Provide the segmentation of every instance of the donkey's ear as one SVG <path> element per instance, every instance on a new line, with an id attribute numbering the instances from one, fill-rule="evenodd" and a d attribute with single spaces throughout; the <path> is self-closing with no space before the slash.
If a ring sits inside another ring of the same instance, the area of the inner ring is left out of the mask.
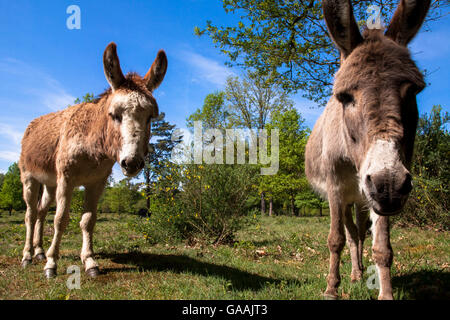
<path id="1" fill-rule="evenodd" d="M 406 46 L 418 32 L 425 18 L 430 6 L 430 0 L 401 0 L 396 10 L 385 35 L 400 44 Z"/>
<path id="2" fill-rule="evenodd" d="M 147 87 L 151 92 L 160 86 L 163 80 L 167 70 L 168 63 L 166 55 L 164 51 L 160 50 L 158 53 L 156 58 L 151 67 L 145 76 L 144 79 L 146 82 Z"/>
<path id="3" fill-rule="evenodd" d="M 342 56 L 345 58 L 352 52 L 355 47 L 363 41 L 361 34 L 353 14 L 353 9 L 350 0 L 323 0 L 323 7 L 324 17 L 328 28 L 330 36 L 340 51 Z"/>
<path id="4" fill-rule="evenodd" d="M 103 55 L 103 60 L 104 70 L 105 76 L 113 91 L 115 90 L 124 82 L 125 78 L 122 72 L 120 65 L 119 59 L 117 53 L 116 44 L 112 41 L 106 48 Z"/>

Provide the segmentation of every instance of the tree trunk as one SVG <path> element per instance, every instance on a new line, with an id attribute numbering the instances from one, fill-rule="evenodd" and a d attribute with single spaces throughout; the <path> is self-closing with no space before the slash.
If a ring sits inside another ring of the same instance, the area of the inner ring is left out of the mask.
<path id="1" fill-rule="evenodd" d="M 264 216 L 265 214 L 266 209 L 265 204 L 264 192 L 261 192 L 261 215 Z"/>
<path id="2" fill-rule="evenodd" d="M 9 216 L 13 215 L 12 214 L 12 207 L 10 207 L 9 210 Z"/>
<path id="3" fill-rule="evenodd" d="M 291 214 L 291 216 L 295 216 L 295 209 L 294 200 L 292 197 L 290 200 Z"/>
<path id="4" fill-rule="evenodd" d="M 269 216 L 271 217 L 273 213 L 273 200 L 271 196 L 269 204 Z"/>
<path id="5" fill-rule="evenodd" d="M 319 211 L 319 216 L 322 217 L 322 206 L 320 206 Z"/>
<path id="6" fill-rule="evenodd" d="M 145 192 L 146 196 L 146 200 L 147 216 L 150 216 L 150 204 L 151 206 L 150 199 L 151 190 L 150 183 L 151 183 L 150 178 L 150 169 L 147 167 L 144 172 L 145 176 L 146 185 Z"/>

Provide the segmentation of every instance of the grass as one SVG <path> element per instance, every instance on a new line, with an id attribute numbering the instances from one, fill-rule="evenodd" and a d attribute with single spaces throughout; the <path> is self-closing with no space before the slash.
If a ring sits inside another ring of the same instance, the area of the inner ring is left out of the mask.
<path id="1" fill-rule="evenodd" d="M 4 212 L 0 217 L 0 299 L 321 299 L 325 288 L 328 263 L 328 252 L 326 245 L 329 222 L 329 217 L 266 217 L 259 219 L 257 223 L 238 233 L 236 243 L 231 246 L 187 245 L 183 243 L 175 245 L 149 245 L 142 236 L 129 228 L 129 222 L 139 218 L 130 215 L 100 214 L 96 227 L 95 242 L 96 261 L 100 264 L 102 274 L 97 279 L 87 279 L 82 271 L 81 289 L 68 290 L 66 283 L 69 276 L 65 271 L 71 264 L 80 266 L 79 253 L 81 246 L 81 233 L 76 223 L 71 223 L 64 235 L 61 247 L 61 258 L 58 265 L 58 277 L 47 281 L 43 275 L 43 263 L 34 262 L 28 269 L 22 271 L 20 263 L 25 233 L 22 213 L 15 213 L 11 216 Z M 450 279 L 449 260 L 450 254 L 449 233 L 415 228 L 401 229 L 396 227 L 392 231 L 392 244 L 395 253 L 394 264 L 392 268 L 394 292 L 395 299 L 450 299 Z M 369 290 L 366 285 L 367 275 L 359 283 L 350 283 L 351 266 L 349 253 L 347 247 L 342 254 L 341 272 L 342 282 L 340 287 L 342 299 L 376 299 L 377 290 Z M 48 215 L 45 230 L 44 244 L 47 249 L 51 240 L 53 215 Z M 372 265 L 369 236 L 364 253 L 365 266 Z"/>

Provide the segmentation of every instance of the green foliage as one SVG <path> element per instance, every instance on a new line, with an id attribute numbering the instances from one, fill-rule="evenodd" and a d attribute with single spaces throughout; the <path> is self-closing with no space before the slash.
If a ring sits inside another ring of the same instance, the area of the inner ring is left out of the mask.
<path id="1" fill-rule="evenodd" d="M 85 193 L 84 189 L 82 189 L 78 187 L 73 190 L 72 197 L 70 207 L 70 216 L 69 225 L 68 227 L 69 231 L 73 231 L 78 232 L 80 227 L 79 226 L 84 207 L 84 193 Z"/>
<path id="2" fill-rule="evenodd" d="M 450 230 L 450 192 L 449 188 L 450 182 L 450 135 L 447 129 L 450 119 L 448 112 L 443 112 L 442 106 L 434 106 L 430 114 L 424 114 L 419 120 L 416 138 L 414 159 L 412 169 L 414 187 L 403 213 L 396 219 L 405 224 L 413 224 L 421 226 L 431 226 L 447 230 Z"/>
<path id="3" fill-rule="evenodd" d="M 8 169 L 7 173 L 4 176 L 3 183 L 1 188 L 0 199 L 0 206 L 5 209 L 9 210 L 10 214 L 12 210 L 22 210 L 26 208 L 25 203 L 23 199 L 23 189 L 22 184 L 20 178 L 20 171 L 17 163 L 13 163 Z"/>
<path id="4" fill-rule="evenodd" d="M 141 219 L 135 224 L 135 228 L 142 233 L 146 239 L 152 243 L 164 242 L 168 243 L 183 239 L 190 241 L 207 241 L 215 244 L 231 242 L 236 231 L 243 227 L 248 219 L 248 209 L 246 202 L 251 191 L 255 186 L 255 168 L 249 166 L 235 165 L 175 165 L 167 161 L 166 165 L 170 173 L 157 181 L 153 187 L 156 192 L 152 197 L 151 217 L 145 220 Z"/>
<path id="5" fill-rule="evenodd" d="M 185 219 L 187 233 L 192 235 L 211 240 L 214 244 L 225 243 L 232 241 L 236 231 L 243 227 L 248 216 L 248 212 L 249 208 L 246 207 L 246 202 L 250 193 L 256 190 L 255 177 L 256 170 L 255 166 L 245 165 L 217 165 L 190 165 L 186 166 L 182 173 L 182 180 L 183 191 L 180 198 L 184 212 L 183 218 Z"/>
<path id="6" fill-rule="evenodd" d="M 192 114 L 187 118 L 187 128 L 193 128 L 195 121 L 202 121 L 204 127 L 208 128 L 223 129 L 227 128 L 230 126 L 228 117 L 229 118 L 230 114 L 225 105 L 225 93 L 220 91 L 214 93 L 206 95 L 202 108 L 199 108 Z"/>
<path id="7" fill-rule="evenodd" d="M 101 199 L 99 202 L 99 208 L 101 212 L 128 213 L 133 213 L 137 210 L 136 206 L 143 197 L 139 190 L 139 184 L 133 184 L 128 177 L 114 184 L 111 186 L 107 186 Z"/>
<path id="8" fill-rule="evenodd" d="M 71 205 L 70 209 L 71 213 L 74 213 L 79 214 L 83 213 L 84 205 L 84 189 L 79 188 L 75 188 L 72 194 Z"/>
<path id="9" fill-rule="evenodd" d="M 295 196 L 295 206 L 301 209 L 305 208 L 310 209 L 318 209 L 320 217 L 321 216 L 323 215 L 323 209 L 329 208 L 328 207 L 328 202 L 325 201 L 319 196 L 309 188 L 304 188 L 302 191 Z"/>
<path id="10" fill-rule="evenodd" d="M 0 191 L 1 189 L 3 184 L 4 178 L 4 174 L 2 173 L 0 173 Z"/>
<path id="11" fill-rule="evenodd" d="M 255 69 L 260 73 L 266 75 L 273 81 L 280 83 L 285 90 L 292 91 L 301 90 L 306 98 L 323 103 L 327 100 L 331 92 L 332 76 L 338 67 L 339 55 L 327 33 L 321 6 L 322 2 L 313 0 L 309 1 L 287 0 L 283 1 L 273 0 L 222 0 L 225 12 L 241 17 L 235 26 L 218 26 L 208 20 L 204 28 L 195 27 L 194 33 L 200 36 L 206 34 L 210 37 L 217 48 L 228 57 L 227 65 L 235 65 Z M 360 25 L 364 25 L 367 15 L 366 11 L 369 5 L 376 5 L 382 8 L 382 16 L 387 25 L 399 0 L 363 0 L 352 1 L 356 18 Z M 446 0 L 433 1 L 428 17 L 428 21 L 437 19 L 446 14 L 450 3 Z"/>
<path id="12" fill-rule="evenodd" d="M 265 127 L 270 131 L 274 129 L 279 129 L 279 169 L 276 175 L 263 176 L 261 179 L 260 188 L 261 192 L 265 192 L 266 196 L 291 207 L 291 215 L 295 210 L 294 205 L 300 208 L 311 205 L 303 202 L 295 201 L 300 195 L 305 193 L 312 194 L 304 173 L 304 155 L 307 139 L 310 131 L 303 126 L 304 121 L 296 109 L 291 109 L 284 112 L 275 112 L 272 116 L 271 122 Z M 313 196 L 311 200 L 315 200 Z"/>
<path id="13" fill-rule="evenodd" d="M 88 103 L 93 101 L 94 99 L 94 94 L 92 93 L 87 93 L 80 99 L 81 98 L 77 98 L 74 100 L 74 104 L 84 103 Z"/>
<path id="14" fill-rule="evenodd" d="M 228 77 L 225 92 L 229 106 L 230 126 L 237 128 L 260 129 L 264 128 L 271 115 L 275 112 L 281 112 L 293 108 L 293 101 L 289 99 L 287 93 L 277 85 L 271 82 L 267 77 L 260 73 L 254 72 L 248 72 L 240 81 L 238 77 Z"/>
<path id="15" fill-rule="evenodd" d="M 140 206 L 140 208 L 146 208 L 149 212 L 151 205 L 151 196 L 154 191 L 152 188 L 152 183 L 160 176 L 164 175 L 165 167 L 163 164 L 166 160 L 170 158 L 173 148 L 182 141 L 182 136 L 175 133 L 175 126 L 164 120 L 166 115 L 162 112 L 157 119 L 152 122 L 151 136 L 157 138 L 155 142 L 149 142 L 149 152 L 146 158 L 146 163 L 143 171 L 145 196 L 146 200 L 145 206 Z"/>

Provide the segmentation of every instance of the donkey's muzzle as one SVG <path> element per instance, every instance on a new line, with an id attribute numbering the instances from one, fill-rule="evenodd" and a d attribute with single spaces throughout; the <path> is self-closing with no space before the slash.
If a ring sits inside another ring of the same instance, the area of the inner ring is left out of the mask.
<path id="1" fill-rule="evenodd" d="M 398 214 L 403 207 L 412 189 L 412 178 L 410 173 L 400 174 L 394 174 L 386 170 L 379 174 L 373 175 L 367 175 L 365 180 L 366 186 L 369 191 L 370 198 L 373 200 L 373 209 L 377 214 L 386 216 Z"/>
<path id="2" fill-rule="evenodd" d="M 131 158 L 128 157 L 121 160 L 120 164 L 123 170 L 124 170 L 124 174 L 128 176 L 134 176 L 136 175 L 143 169 L 144 165 L 144 161 L 143 159 L 139 157 L 135 157 Z"/>

